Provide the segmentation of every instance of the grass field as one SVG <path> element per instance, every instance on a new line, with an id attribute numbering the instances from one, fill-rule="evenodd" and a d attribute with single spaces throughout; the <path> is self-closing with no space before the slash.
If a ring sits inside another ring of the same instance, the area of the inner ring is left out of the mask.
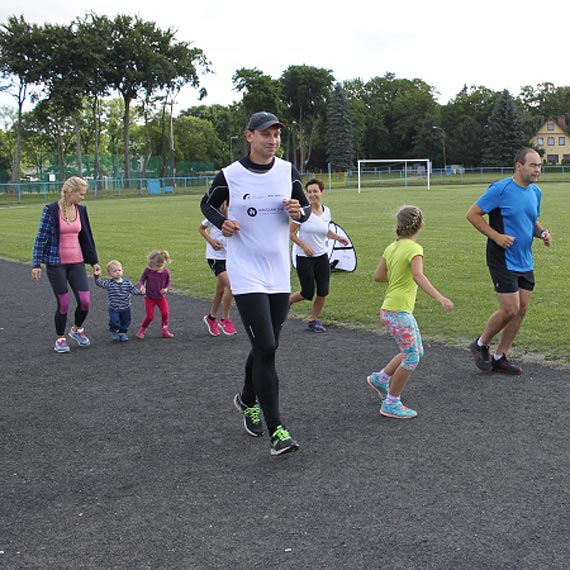
<path id="1" fill-rule="evenodd" d="M 418 240 L 424 248 L 424 271 L 435 286 L 455 303 L 455 312 L 447 315 L 437 303 L 419 291 L 415 314 L 425 340 L 440 340 L 453 345 L 466 345 L 481 331 L 488 316 L 498 306 L 485 264 L 485 238 L 474 230 L 465 218 L 465 213 L 487 185 L 473 185 L 402 189 L 365 189 L 359 194 L 353 189 L 335 189 L 325 195 L 324 202 L 331 208 L 334 220 L 348 232 L 356 248 L 359 265 L 354 273 L 332 273 L 331 292 L 322 316 L 324 321 L 381 330 L 378 314 L 385 286 L 374 282 L 372 276 L 386 245 L 394 239 L 394 214 L 401 204 L 415 204 L 423 210 L 427 222 Z M 209 300 L 213 292 L 214 278 L 204 259 L 205 243 L 198 230 L 202 217 L 199 207 L 200 195 L 173 195 L 116 200 L 86 199 L 102 267 L 111 257 L 123 261 L 126 276 L 136 281 L 144 268 L 147 253 L 153 249 L 168 249 L 171 257 L 174 290 Z M 550 250 L 537 241 L 534 248 L 536 265 L 537 285 L 530 309 L 516 343 L 515 354 L 530 353 L 551 360 L 569 361 L 568 346 L 570 331 L 564 289 L 570 281 L 570 243 L 566 232 L 567 222 L 568 184 L 543 184 L 542 224 L 552 231 L 554 243 Z M 31 262 L 33 243 L 43 204 L 0 207 L 0 257 Z M 294 315 L 309 316 L 309 303 L 300 303 L 291 308 Z M 298 286 L 296 274 L 292 273 L 293 288 Z"/>

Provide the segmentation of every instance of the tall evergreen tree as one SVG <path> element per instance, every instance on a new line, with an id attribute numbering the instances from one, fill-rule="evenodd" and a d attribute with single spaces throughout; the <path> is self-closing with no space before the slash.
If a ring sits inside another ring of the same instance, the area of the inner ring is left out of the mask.
<path id="1" fill-rule="evenodd" d="M 517 150 L 524 145 L 526 141 L 523 130 L 523 126 L 521 117 L 515 105 L 513 98 L 506 89 L 504 90 L 496 103 L 490 116 L 487 131 L 486 142 L 483 153 L 482 163 L 486 166 L 502 166 L 512 164 Z"/>
<path id="2" fill-rule="evenodd" d="M 353 123 L 348 99 L 340 83 L 336 83 L 335 87 L 331 93 L 327 107 L 327 116 L 326 149 L 327 158 L 333 169 L 348 169 L 354 166 L 355 151 L 354 147 L 353 128 Z"/>

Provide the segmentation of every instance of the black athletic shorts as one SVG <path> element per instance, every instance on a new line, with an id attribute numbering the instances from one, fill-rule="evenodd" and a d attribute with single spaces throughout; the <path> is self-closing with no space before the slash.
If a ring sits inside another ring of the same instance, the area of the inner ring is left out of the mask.
<path id="1" fill-rule="evenodd" d="M 533 291 L 535 284 L 534 271 L 522 272 L 513 271 L 503 267 L 489 266 L 489 270 L 494 286 L 496 293 L 513 293 L 517 292 L 521 289 L 529 291 Z"/>
<path id="2" fill-rule="evenodd" d="M 226 271 L 226 260 L 220 259 L 216 259 L 208 258 L 207 261 L 211 269 L 214 273 L 216 277 L 220 274 Z"/>

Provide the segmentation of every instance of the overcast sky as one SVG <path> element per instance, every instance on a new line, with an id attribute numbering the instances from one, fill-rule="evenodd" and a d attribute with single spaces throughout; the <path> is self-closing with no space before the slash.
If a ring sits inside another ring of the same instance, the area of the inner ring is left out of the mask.
<path id="1" fill-rule="evenodd" d="M 570 2 L 557 0 L 541 9 L 539 3 L 481 0 L 475 3 L 461 3 L 442 0 L 395 0 L 390 3 L 371 0 L 353 0 L 346 2 L 315 0 L 290 0 L 286 2 L 211 0 L 188 2 L 161 2 L 157 0 L 100 0 L 96 3 L 79 0 L 20 0 L 16 2 L 3 2 L 0 8 L 0 22 L 4 23 L 10 15 L 22 15 L 30 23 L 67 23 L 89 11 L 114 17 L 117 13 L 138 15 L 144 20 L 155 21 L 160 29 L 173 28 L 179 41 L 189 41 L 202 50 L 211 62 L 214 73 L 201 77 L 201 84 L 209 92 L 204 104 L 228 104 L 240 98 L 232 88 L 232 76 L 238 68 L 256 68 L 277 79 L 289 65 L 308 65 L 330 69 L 337 81 L 360 78 L 365 81 L 391 71 L 399 78 L 421 79 L 439 91 L 438 101 L 444 105 L 466 85 L 484 86 L 493 90 L 507 89 L 516 97 L 522 86 L 550 82 L 558 86 L 570 85 L 570 73 L 566 64 Z M 185 88 L 177 99 L 178 111 L 198 103 L 196 90 Z M 0 104 L 12 104 L 13 99 L 0 95 Z"/>

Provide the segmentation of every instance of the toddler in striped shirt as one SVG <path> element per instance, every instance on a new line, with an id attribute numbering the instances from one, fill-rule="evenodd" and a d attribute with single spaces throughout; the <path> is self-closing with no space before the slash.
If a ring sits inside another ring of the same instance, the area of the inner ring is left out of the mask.
<path id="1" fill-rule="evenodd" d="M 111 260 L 107 265 L 107 273 L 110 279 L 101 279 L 101 270 L 94 271 L 94 276 L 96 285 L 107 290 L 108 294 L 109 328 L 113 340 L 121 342 L 128 341 L 127 331 L 131 323 L 131 295 L 142 295 L 141 290 L 128 279 L 123 276 L 123 268 L 121 263 L 116 260 Z"/>

